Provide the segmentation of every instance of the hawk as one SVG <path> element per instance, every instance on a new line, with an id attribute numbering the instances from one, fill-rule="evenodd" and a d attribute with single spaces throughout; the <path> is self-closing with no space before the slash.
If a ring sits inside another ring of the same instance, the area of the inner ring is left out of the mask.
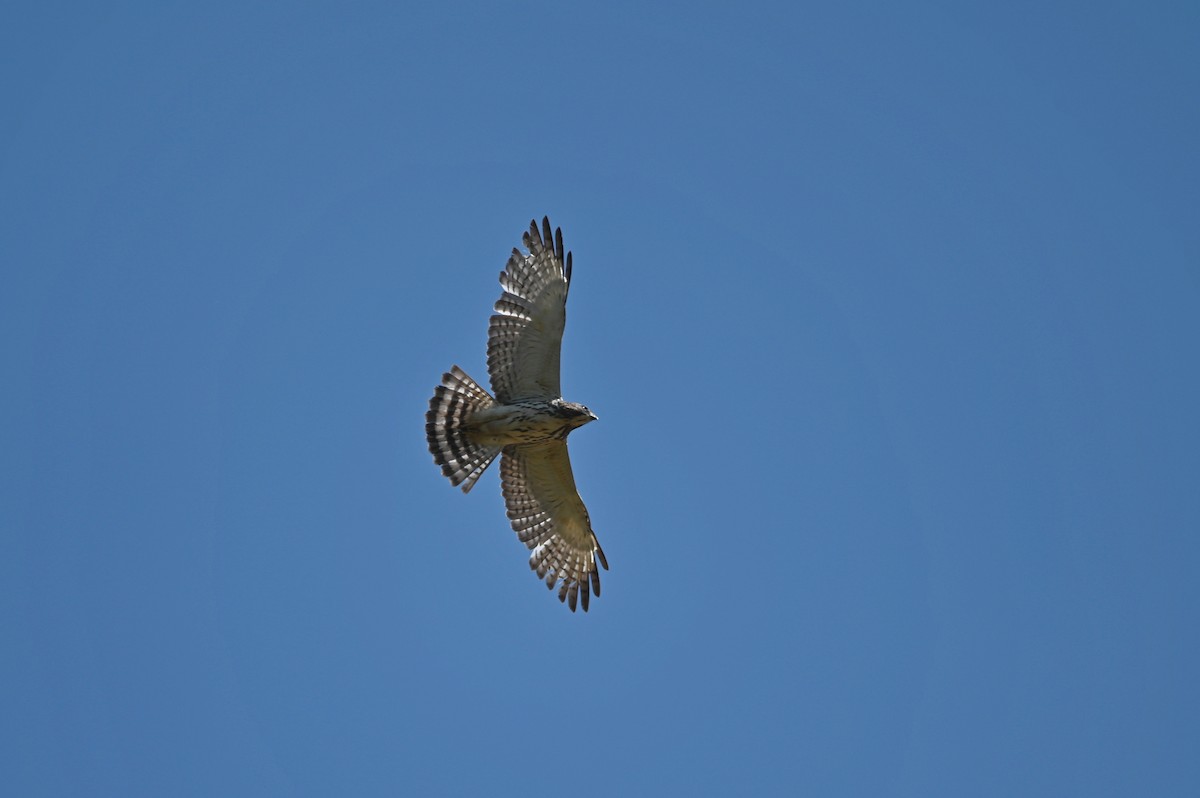
<path id="1" fill-rule="evenodd" d="M 431 454 L 451 483 L 468 493 L 497 455 L 501 455 L 500 480 L 508 517 L 520 540 L 531 550 L 529 565 L 552 591 L 558 583 L 558 598 L 575 611 L 578 601 L 587 612 L 590 594 L 600 595 L 598 564 L 608 569 L 606 558 L 591 527 L 589 515 L 576 489 L 565 440 L 571 431 L 597 418 L 586 406 L 562 400 L 560 385 L 560 353 L 572 267 L 572 253 L 564 254 L 561 227 L 551 236 L 549 217 L 544 217 L 540 232 L 535 219 L 521 238 L 528 255 L 515 248 L 499 278 L 503 291 L 489 322 L 488 367 L 494 398 L 455 364 L 435 389 L 426 418 L 426 434 Z"/>

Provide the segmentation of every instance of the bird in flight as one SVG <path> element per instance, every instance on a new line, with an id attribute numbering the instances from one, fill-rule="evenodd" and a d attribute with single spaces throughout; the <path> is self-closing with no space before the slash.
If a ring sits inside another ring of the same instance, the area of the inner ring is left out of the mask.
<path id="1" fill-rule="evenodd" d="M 521 239 L 528 255 L 515 248 L 499 278 L 503 291 L 489 322 L 488 367 L 494 398 L 455 364 L 435 389 L 426 418 L 426 434 L 431 454 L 451 483 L 468 493 L 497 455 L 501 455 L 500 480 L 508 517 L 520 540 L 531 550 L 529 565 L 552 591 L 557 583 L 558 597 L 574 611 L 578 601 L 587 612 L 590 594 L 600 595 L 598 564 L 608 569 L 606 558 L 591 527 L 589 515 L 576 489 L 565 440 L 571 431 L 597 418 L 585 405 L 564 401 L 560 390 L 560 353 L 572 267 L 572 253 L 564 253 L 561 228 L 552 231 L 548 217 L 544 217 L 540 232 L 535 219 Z"/>

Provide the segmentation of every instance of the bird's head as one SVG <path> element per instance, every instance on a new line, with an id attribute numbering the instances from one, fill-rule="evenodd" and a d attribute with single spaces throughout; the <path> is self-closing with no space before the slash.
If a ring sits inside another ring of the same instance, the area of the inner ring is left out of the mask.
<path id="1" fill-rule="evenodd" d="M 597 416 L 593 413 L 585 406 L 581 404 L 563 401 L 560 406 L 562 412 L 565 417 L 572 428 L 576 428 L 597 419 Z"/>

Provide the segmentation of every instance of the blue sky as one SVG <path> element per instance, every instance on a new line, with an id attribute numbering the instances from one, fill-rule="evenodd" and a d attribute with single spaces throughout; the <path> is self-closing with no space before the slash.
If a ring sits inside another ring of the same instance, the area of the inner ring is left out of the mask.
<path id="1" fill-rule="evenodd" d="M 580 795 L 1189 795 L 1200 780 L 1197 612 L 1200 515 L 1200 192 L 1200 13 L 1192 3 L 830 4 L 25 4 L 0 11 L 0 635 L 0 791 L 14 795 L 509 795 L 566 791 Z M 576 264 L 563 357 L 563 389 L 601 417 L 570 439 L 575 475 L 612 568 L 589 614 L 571 614 L 527 571 L 525 551 L 508 527 L 495 473 L 464 497 L 443 479 L 424 446 L 423 411 L 441 372 L 456 362 L 481 381 L 495 278 L 531 217 L 560 224 Z"/>

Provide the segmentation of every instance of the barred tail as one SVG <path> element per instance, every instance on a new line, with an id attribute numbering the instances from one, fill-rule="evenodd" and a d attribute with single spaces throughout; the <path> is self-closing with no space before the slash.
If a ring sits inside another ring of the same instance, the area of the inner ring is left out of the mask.
<path id="1" fill-rule="evenodd" d="M 495 402 L 491 395 L 457 366 L 453 366 L 450 372 L 445 373 L 430 402 L 430 408 L 426 415 L 426 432 L 430 451 L 445 476 L 456 486 L 461 486 L 464 493 L 468 492 L 499 452 L 500 448 L 483 446 L 471 440 L 464 427 L 474 412 L 492 406 Z"/>

